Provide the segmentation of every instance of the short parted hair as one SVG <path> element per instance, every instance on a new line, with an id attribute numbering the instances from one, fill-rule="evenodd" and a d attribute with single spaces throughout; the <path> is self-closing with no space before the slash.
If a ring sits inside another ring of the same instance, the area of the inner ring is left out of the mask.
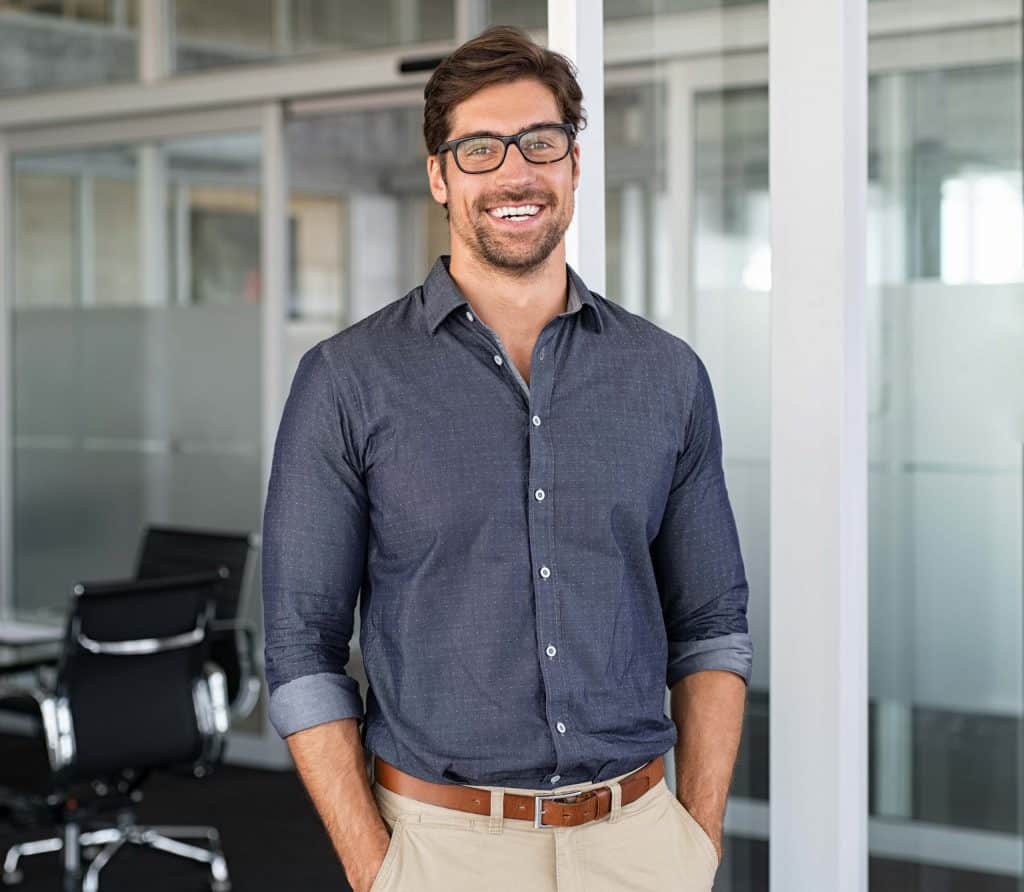
<path id="1" fill-rule="evenodd" d="M 424 89 L 425 104 L 423 129 L 426 148 L 429 154 L 436 154 L 438 149 L 449 137 L 452 111 L 456 105 L 487 86 L 528 78 L 538 80 L 553 91 L 563 122 L 571 124 L 577 132 L 587 126 L 582 101 L 582 91 L 576 78 L 576 68 L 566 56 L 538 45 L 522 30 L 512 26 L 492 26 L 457 48 L 439 64 L 432 74 Z"/>

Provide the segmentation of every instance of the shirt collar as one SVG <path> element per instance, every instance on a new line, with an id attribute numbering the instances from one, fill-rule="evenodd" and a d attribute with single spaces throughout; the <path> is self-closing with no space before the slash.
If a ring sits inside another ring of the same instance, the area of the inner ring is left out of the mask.
<path id="1" fill-rule="evenodd" d="M 431 335 L 435 334 L 442 321 L 455 309 L 469 303 L 449 273 L 450 255 L 442 254 L 438 258 L 424 282 L 422 290 L 424 311 Z M 599 333 L 603 328 L 603 323 L 598 305 L 593 295 L 580 277 L 570 265 L 566 264 L 569 286 L 567 313 L 572 313 L 587 306 L 595 324 L 595 328 Z"/>

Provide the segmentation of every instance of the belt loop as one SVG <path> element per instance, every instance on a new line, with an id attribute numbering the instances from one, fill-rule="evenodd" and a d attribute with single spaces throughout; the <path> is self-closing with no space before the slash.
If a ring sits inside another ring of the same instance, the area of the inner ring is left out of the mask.
<path id="1" fill-rule="evenodd" d="M 488 832 L 494 834 L 501 833 L 503 829 L 504 811 L 504 799 L 505 791 L 502 787 L 492 791 L 490 800 L 491 810 L 488 826 Z"/>
<path id="2" fill-rule="evenodd" d="M 618 821 L 621 816 L 622 802 L 622 792 L 621 785 L 618 781 L 614 781 L 608 784 L 611 791 L 611 807 L 608 822 L 611 823 Z"/>

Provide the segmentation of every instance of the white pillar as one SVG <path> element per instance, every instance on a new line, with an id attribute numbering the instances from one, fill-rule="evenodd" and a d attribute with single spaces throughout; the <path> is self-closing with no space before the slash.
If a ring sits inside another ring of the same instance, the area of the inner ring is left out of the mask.
<path id="1" fill-rule="evenodd" d="M 592 290 L 605 294 L 605 203 L 603 15 L 603 0 L 548 0 L 548 48 L 566 55 L 578 68 L 577 76 L 583 92 L 583 104 L 588 120 L 587 127 L 577 137 L 581 150 L 581 176 L 576 195 L 575 217 L 566 234 L 566 259 Z"/>
<path id="2" fill-rule="evenodd" d="M 772 270 L 771 381 L 771 722 L 770 743 L 771 833 L 770 886 L 788 892 L 867 892 L 867 636 L 865 280 L 867 157 L 866 134 L 866 0 L 781 0 L 770 9 L 770 113 Z"/>

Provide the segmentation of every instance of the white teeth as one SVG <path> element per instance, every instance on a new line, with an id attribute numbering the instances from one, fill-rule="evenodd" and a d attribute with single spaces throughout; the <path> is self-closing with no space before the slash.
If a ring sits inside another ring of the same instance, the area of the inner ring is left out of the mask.
<path id="1" fill-rule="evenodd" d="M 496 208 L 492 209 L 489 213 L 499 218 L 510 217 L 516 217 L 520 218 L 532 216 L 539 212 L 541 206 L 531 205 L 512 207 L 509 206 Z"/>

